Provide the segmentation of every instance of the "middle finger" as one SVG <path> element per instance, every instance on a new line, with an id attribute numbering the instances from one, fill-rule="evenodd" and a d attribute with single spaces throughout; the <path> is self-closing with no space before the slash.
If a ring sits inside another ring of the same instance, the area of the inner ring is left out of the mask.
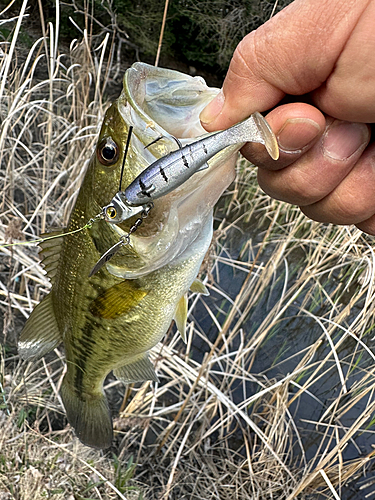
<path id="1" fill-rule="evenodd" d="M 258 169 L 258 182 L 262 189 L 273 198 L 302 206 L 310 205 L 324 198 L 336 188 L 354 167 L 365 149 L 370 139 L 369 128 L 366 124 L 346 122 L 328 117 L 326 130 L 319 141 L 315 145 L 292 164 L 278 171 L 272 171 L 261 168 Z"/>

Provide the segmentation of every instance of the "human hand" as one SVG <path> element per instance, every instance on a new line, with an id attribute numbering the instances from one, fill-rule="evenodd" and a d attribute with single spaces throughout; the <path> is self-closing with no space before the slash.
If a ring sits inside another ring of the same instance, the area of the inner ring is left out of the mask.
<path id="1" fill-rule="evenodd" d="M 268 22 L 244 38 L 235 51 L 221 92 L 201 113 L 202 124 L 209 131 L 227 128 L 257 111 L 264 111 L 275 107 L 266 117 L 278 139 L 281 151 L 279 160 L 273 162 L 262 147 L 249 143 L 242 150 L 243 155 L 258 166 L 258 181 L 263 190 L 272 197 L 298 205 L 307 216 L 317 221 L 341 224 L 355 224 L 365 232 L 375 235 L 375 144 L 370 143 L 371 132 L 368 124 L 375 122 L 375 0 L 296 0 Z M 285 96 L 288 100 L 297 95 L 299 101 L 278 105 Z"/>

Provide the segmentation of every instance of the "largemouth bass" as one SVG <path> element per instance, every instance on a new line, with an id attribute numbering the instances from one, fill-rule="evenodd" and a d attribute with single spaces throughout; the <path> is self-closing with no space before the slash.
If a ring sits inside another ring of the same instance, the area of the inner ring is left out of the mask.
<path id="1" fill-rule="evenodd" d="M 124 383 L 158 379 L 148 356 L 149 349 L 162 339 L 174 318 L 181 334 L 184 339 L 187 311 L 187 293 L 190 288 L 197 292 L 206 293 L 204 285 L 195 279 L 212 237 L 212 209 L 221 194 L 234 178 L 237 146 L 230 146 L 210 160 L 209 168 L 196 174 L 171 193 L 155 201 L 155 205 L 143 224 L 130 238 L 130 245 L 124 246 L 106 266 L 89 278 L 90 271 L 102 254 L 128 232 L 134 221 L 132 217 L 120 224 L 110 224 L 102 220 L 79 232 L 69 235 L 100 213 L 118 191 L 125 146 L 130 125 L 134 128 L 124 169 L 123 185 L 127 186 L 150 164 L 175 149 L 175 142 L 171 135 L 187 142 L 204 133 L 199 121 L 199 113 L 219 90 L 208 88 L 203 79 L 189 76 L 173 71 L 136 63 L 125 74 L 123 92 L 106 112 L 95 152 L 89 164 L 66 230 L 54 234 L 58 237 L 41 243 L 42 260 L 52 285 L 51 291 L 35 308 L 26 323 L 19 340 L 19 352 L 23 359 L 31 359 L 43 356 L 63 342 L 68 369 L 62 382 L 61 393 L 68 420 L 83 443 L 98 448 L 110 447 L 112 439 L 112 420 L 103 388 L 104 379 L 111 370 Z M 145 150 L 148 145 L 160 136 L 165 137 Z"/>

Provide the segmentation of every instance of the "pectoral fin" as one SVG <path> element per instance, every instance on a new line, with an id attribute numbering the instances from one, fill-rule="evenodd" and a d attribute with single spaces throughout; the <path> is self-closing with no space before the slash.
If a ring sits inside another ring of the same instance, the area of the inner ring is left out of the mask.
<path id="1" fill-rule="evenodd" d="M 190 287 L 190 291 L 194 292 L 192 293 L 198 293 L 208 297 L 209 293 L 209 292 L 205 285 L 197 278 L 196 278 Z"/>
<path id="2" fill-rule="evenodd" d="M 174 317 L 176 324 L 178 330 L 179 330 L 182 339 L 186 344 L 186 327 L 188 307 L 188 303 L 187 294 L 184 294 L 181 298 L 177 305 Z"/>
<path id="3" fill-rule="evenodd" d="M 137 382 L 142 382 L 146 380 L 150 380 L 158 382 L 158 378 L 155 372 L 154 366 L 149 359 L 147 353 L 141 355 L 123 366 L 113 370 L 114 375 L 121 381 L 126 384 Z"/>
<path id="4" fill-rule="evenodd" d="M 113 286 L 97 297 L 91 304 L 89 308 L 90 311 L 94 316 L 101 317 L 105 319 L 114 319 L 122 315 L 127 313 L 141 302 L 142 299 L 148 294 L 148 290 L 141 289 L 135 280 L 126 280 Z"/>
<path id="5" fill-rule="evenodd" d="M 55 348 L 63 341 L 57 323 L 52 302 L 51 292 L 35 307 L 22 330 L 18 346 L 19 353 L 22 359 L 33 359 L 42 357 Z"/>

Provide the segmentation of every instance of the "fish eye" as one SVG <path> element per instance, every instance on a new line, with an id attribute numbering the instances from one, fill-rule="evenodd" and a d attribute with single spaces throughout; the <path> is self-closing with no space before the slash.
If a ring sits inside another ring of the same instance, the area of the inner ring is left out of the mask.
<path id="1" fill-rule="evenodd" d="M 100 163 L 104 165 L 108 166 L 112 165 L 117 162 L 119 155 L 119 149 L 116 143 L 111 138 L 107 138 L 101 141 L 97 149 L 97 157 Z"/>
<path id="2" fill-rule="evenodd" d="M 112 219 L 116 218 L 117 214 L 117 210 L 112 206 L 108 206 L 106 210 L 106 216 L 110 219 Z"/>

